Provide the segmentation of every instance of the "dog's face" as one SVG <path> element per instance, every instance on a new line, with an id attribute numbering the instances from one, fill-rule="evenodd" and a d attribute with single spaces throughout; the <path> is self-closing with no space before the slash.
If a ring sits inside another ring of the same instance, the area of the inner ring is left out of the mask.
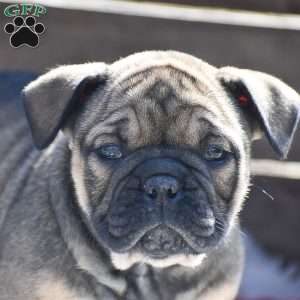
<path id="1" fill-rule="evenodd" d="M 106 247 L 117 253 L 139 254 L 155 261 L 172 256 L 203 254 L 226 234 L 229 223 L 229 210 L 236 206 L 231 200 L 237 184 L 238 161 L 241 154 L 238 141 L 225 133 L 231 130 L 239 132 L 239 128 L 232 128 L 230 118 L 236 118 L 233 111 L 223 112 L 218 99 L 204 82 L 197 81 L 190 75 L 171 66 L 160 66 L 141 71 L 137 74 L 129 74 L 110 90 L 105 92 L 109 94 L 109 101 L 105 104 L 105 99 L 100 105 L 97 91 L 86 108 L 78 118 L 73 133 L 73 147 L 72 174 L 78 193 L 78 199 L 87 216 L 95 234 Z M 210 108 L 207 102 L 213 103 Z"/>
<path id="2" fill-rule="evenodd" d="M 299 99 L 296 93 L 277 79 L 260 73 L 230 68 L 217 69 L 191 56 L 174 52 L 145 52 L 128 57 L 109 66 L 102 64 L 92 64 L 58 68 L 25 88 L 27 112 L 36 142 L 41 148 L 50 143 L 59 129 L 63 128 L 72 152 L 71 173 L 75 187 L 78 205 L 90 230 L 99 243 L 109 251 L 117 268 L 126 269 L 136 262 L 142 261 L 160 267 L 178 264 L 193 266 L 198 265 L 206 254 L 225 240 L 234 226 L 236 218 L 247 192 L 249 177 L 250 142 L 260 129 L 265 131 L 275 149 L 284 156 L 287 152 L 298 118 Z M 47 118 L 40 116 L 43 106 L 47 111 Z M 39 100 L 45 92 L 49 95 L 46 101 Z M 288 99 L 288 105 L 283 105 L 279 98 Z M 274 126 L 277 117 L 281 126 Z"/>

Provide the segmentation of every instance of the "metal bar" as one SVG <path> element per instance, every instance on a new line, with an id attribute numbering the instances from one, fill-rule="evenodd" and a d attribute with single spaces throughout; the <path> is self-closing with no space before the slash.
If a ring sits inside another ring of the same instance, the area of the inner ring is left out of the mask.
<path id="1" fill-rule="evenodd" d="M 80 10 L 126 15 L 166 19 L 173 20 L 179 20 L 191 22 L 200 22 L 251 27 L 279 29 L 294 30 L 300 30 L 300 16 L 291 14 L 265 13 L 245 11 L 237 11 L 225 9 L 192 7 L 180 5 L 170 5 L 159 3 L 152 3 L 144 2 L 140 3 L 128 1 L 110 0 L 74 0 L 70 1 L 60 0 L 40 0 L 38 1 L 29 1 L 32 3 L 38 3 L 45 6 L 58 8 Z M 2 0 L 3 3 L 20 3 L 25 2 L 22 0 Z"/>
<path id="2" fill-rule="evenodd" d="M 300 162 L 288 161 L 278 161 L 266 159 L 253 159 L 251 162 L 251 170 L 252 175 L 257 176 L 275 177 L 279 178 L 290 179 L 300 180 Z"/>

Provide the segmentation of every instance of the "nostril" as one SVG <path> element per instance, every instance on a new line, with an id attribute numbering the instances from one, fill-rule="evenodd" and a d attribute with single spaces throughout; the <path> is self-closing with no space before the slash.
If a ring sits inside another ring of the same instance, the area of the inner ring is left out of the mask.
<path id="1" fill-rule="evenodd" d="M 167 191 L 167 196 L 170 198 L 175 198 L 177 194 L 177 193 L 176 189 L 172 188 L 169 188 Z"/>
<path id="2" fill-rule="evenodd" d="M 154 189 L 152 189 L 147 192 L 149 196 L 153 199 L 157 198 L 157 191 Z"/>

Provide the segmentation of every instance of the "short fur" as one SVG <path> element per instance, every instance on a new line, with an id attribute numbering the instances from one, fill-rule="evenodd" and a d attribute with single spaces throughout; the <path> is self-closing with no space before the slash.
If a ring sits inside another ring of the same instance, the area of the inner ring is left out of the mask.
<path id="1" fill-rule="evenodd" d="M 238 289 L 243 267 L 243 250 L 240 240 L 238 214 L 247 195 L 250 178 L 249 169 L 251 141 L 259 130 L 265 132 L 275 150 L 283 157 L 287 155 L 299 117 L 299 95 L 275 77 L 253 71 L 226 67 L 219 69 L 189 55 L 172 51 L 150 51 L 135 54 L 109 65 L 98 63 L 59 67 L 47 73 L 24 88 L 25 109 L 35 144 L 40 148 L 50 147 L 41 152 L 35 149 L 24 119 L 12 122 L 1 122 L 0 136 L 7 141 L 0 146 L 0 300 L 46 300 L 50 299 L 107 300 L 169 300 L 174 299 L 195 300 L 234 299 Z M 147 179 L 163 174 L 165 182 L 177 182 L 180 188 L 176 201 L 165 197 L 162 201 L 150 200 L 146 193 Z M 204 154 L 209 144 L 221 145 L 229 153 L 227 161 L 218 165 L 204 160 Z M 106 160 L 99 157 L 99 150 L 103 144 L 120 144 L 124 156 L 118 160 Z M 241 95 L 249 100 L 246 106 L 241 107 L 238 100 Z"/>

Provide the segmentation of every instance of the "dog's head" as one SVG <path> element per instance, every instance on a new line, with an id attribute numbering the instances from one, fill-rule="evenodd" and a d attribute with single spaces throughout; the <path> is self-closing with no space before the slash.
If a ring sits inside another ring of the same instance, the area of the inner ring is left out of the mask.
<path id="1" fill-rule="evenodd" d="M 205 255 L 229 236 L 248 189 L 249 173 L 250 143 L 261 131 L 265 133 L 274 149 L 283 157 L 287 155 L 298 120 L 300 99 L 297 93 L 278 79 L 264 73 L 228 67 L 217 69 L 200 60 L 185 54 L 169 51 L 151 51 L 136 54 L 109 65 L 98 63 L 59 67 L 40 77 L 25 88 L 25 107 L 36 145 L 40 148 L 48 146 L 54 139 L 60 129 L 68 139 L 71 153 L 71 173 L 76 192 L 78 205 L 90 230 L 99 243 L 109 251 L 117 268 L 126 269 L 136 262 L 144 261 L 158 267 L 179 264 L 193 266 L 199 264 Z"/>

